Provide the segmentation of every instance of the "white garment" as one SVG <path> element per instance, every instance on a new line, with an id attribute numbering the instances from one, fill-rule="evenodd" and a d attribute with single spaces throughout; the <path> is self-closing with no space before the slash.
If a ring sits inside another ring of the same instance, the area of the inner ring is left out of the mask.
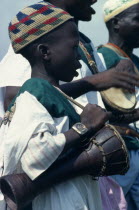
<path id="1" fill-rule="evenodd" d="M 38 102 L 36 98 L 29 93 L 25 92 L 19 96 L 16 101 L 16 110 L 10 125 L 2 125 L 0 132 L 0 138 L 3 140 L 0 149 L 0 175 L 5 175 L 13 173 L 17 168 L 18 163 L 21 163 L 22 169 L 32 180 L 36 178 L 41 174 L 55 161 L 62 151 L 64 147 L 65 143 L 65 137 L 62 133 L 67 131 L 69 128 L 69 120 L 67 116 L 59 118 L 52 118 L 46 109 Z M 53 187 L 36 198 L 33 203 L 33 210 L 43 210 L 47 209 L 52 210 L 101 210 L 101 205 L 100 194 L 97 181 L 93 181 L 91 176 L 83 176 L 81 177 L 75 178 Z M 2 196 L 0 196 L 1 201 L 0 204 L 0 210 L 5 210 L 4 202 Z"/>
<path id="2" fill-rule="evenodd" d="M 24 57 L 19 54 L 15 54 L 11 45 L 10 46 L 7 53 L 0 63 L 0 118 L 3 118 L 4 112 L 4 99 L 5 91 L 7 86 L 22 86 L 24 82 L 30 78 L 31 76 L 31 68 L 29 63 Z"/>

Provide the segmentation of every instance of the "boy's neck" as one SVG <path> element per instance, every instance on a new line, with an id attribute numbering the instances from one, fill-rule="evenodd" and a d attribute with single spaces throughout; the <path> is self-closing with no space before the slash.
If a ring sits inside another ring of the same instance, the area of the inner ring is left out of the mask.
<path id="1" fill-rule="evenodd" d="M 130 57 L 131 56 L 133 52 L 133 48 L 132 48 L 126 43 L 127 42 L 115 36 L 110 36 L 109 41 L 109 43 L 112 43 L 116 45 L 120 48 Z"/>
<path id="2" fill-rule="evenodd" d="M 46 80 L 54 86 L 59 87 L 59 81 L 58 81 L 54 78 L 52 76 L 48 75 L 43 65 L 36 65 L 32 66 L 32 71 L 31 78 L 40 78 Z"/>

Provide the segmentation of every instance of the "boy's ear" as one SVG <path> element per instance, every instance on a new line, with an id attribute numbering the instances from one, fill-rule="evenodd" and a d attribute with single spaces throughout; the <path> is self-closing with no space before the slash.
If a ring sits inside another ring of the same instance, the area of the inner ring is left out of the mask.
<path id="1" fill-rule="evenodd" d="M 50 59 L 50 51 L 48 45 L 40 44 L 37 46 L 37 50 L 40 55 L 44 60 L 49 61 Z"/>

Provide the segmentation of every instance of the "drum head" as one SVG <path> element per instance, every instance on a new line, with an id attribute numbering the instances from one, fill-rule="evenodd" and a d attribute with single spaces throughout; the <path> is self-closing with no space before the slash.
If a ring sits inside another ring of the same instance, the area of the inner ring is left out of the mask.
<path id="1" fill-rule="evenodd" d="M 107 90 L 101 92 L 102 97 L 106 104 L 107 104 L 112 108 L 119 111 L 125 112 L 129 112 L 133 111 L 135 107 L 137 102 L 136 99 L 135 93 L 130 93 L 126 90 L 125 90 L 118 88 L 111 88 Z"/>

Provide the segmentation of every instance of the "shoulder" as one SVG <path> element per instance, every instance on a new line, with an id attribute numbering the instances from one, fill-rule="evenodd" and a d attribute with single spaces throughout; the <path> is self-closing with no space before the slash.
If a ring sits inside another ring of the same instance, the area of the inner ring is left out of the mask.
<path id="1" fill-rule="evenodd" d="M 23 96 L 25 92 L 26 94 L 26 92 L 30 94 L 30 96 L 34 96 L 38 101 L 42 103 L 43 106 L 44 100 L 44 96 L 46 96 L 48 92 L 50 92 L 49 90 L 53 88 L 51 84 L 47 81 L 39 78 L 32 78 L 28 80 L 22 85 L 22 86 L 13 100 L 8 109 L 10 109 L 13 104 L 14 104 L 18 97 L 19 98 L 22 94 Z"/>
<path id="2" fill-rule="evenodd" d="M 40 78 L 32 78 L 28 80 L 23 84 L 23 85 L 20 90 L 18 94 L 18 96 L 24 93 L 25 92 L 31 93 L 29 94 L 33 96 L 43 105 L 44 106 L 45 106 L 46 100 L 46 99 L 48 100 L 50 96 L 52 99 L 55 94 L 56 96 L 57 91 L 48 81 Z"/>
<path id="3" fill-rule="evenodd" d="M 103 56 L 107 69 L 109 69 L 115 66 L 119 63 L 122 58 L 123 57 L 121 57 L 113 50 L 102 45 L 100 46 L 99 46 L 97 51 L 99 52 L 97 53 L 101 53 Z"/>

